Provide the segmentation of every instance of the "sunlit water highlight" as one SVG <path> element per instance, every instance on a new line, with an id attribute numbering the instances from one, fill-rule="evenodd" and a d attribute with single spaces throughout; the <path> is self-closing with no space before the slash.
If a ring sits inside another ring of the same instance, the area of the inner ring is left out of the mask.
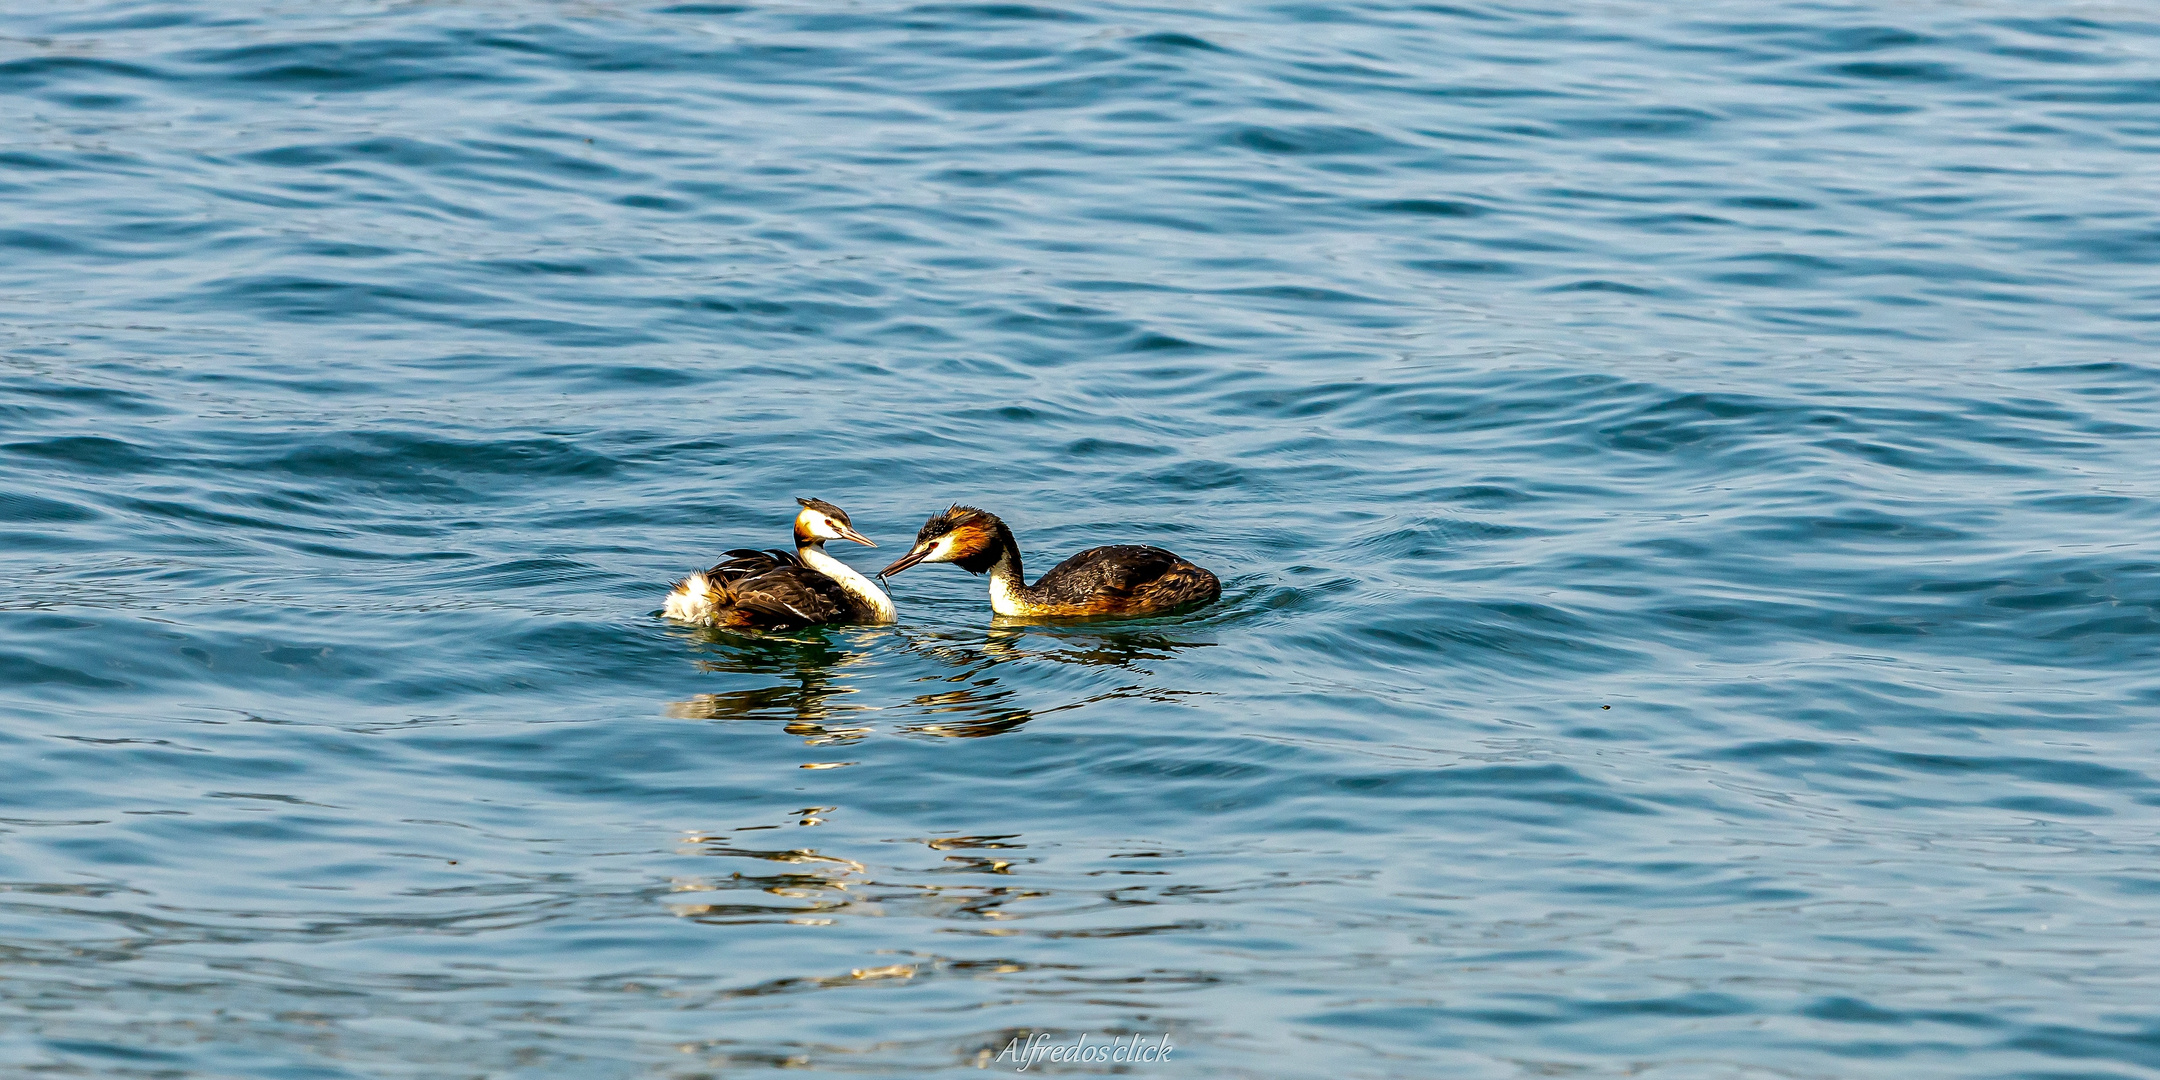
<path id="1" fill-rule="evenodd" d="M 974 1074 L 1015 1037 L 1172 1038 L 1165 1076 L 2160 1077 L 2160 781 L 2154 324 L 2160 279 L 2160 20 L 2117 3 L 1045 5 L 173 2 L 11 4 L 0 26 L 0 685 L 0 1067 L 11 1074 L 185 1077 L 708 1077 L 773 1066 L 867 1075 Z M 978 578 L 930 565 L 893 580 L 901 623 L 749 639 L 653 619 L 667 583 L 729 547 L 782 545 L 797 495 L 837 501 L 882 548 L 836 554 L 875 569 L 949 501 L 979 502 L 1012 522 L 1036 571 L 1094 543 L 1156 542 L 1220 573 L 1225 599 L 1191 617 L 1056 628 L 993 621 Z"/>

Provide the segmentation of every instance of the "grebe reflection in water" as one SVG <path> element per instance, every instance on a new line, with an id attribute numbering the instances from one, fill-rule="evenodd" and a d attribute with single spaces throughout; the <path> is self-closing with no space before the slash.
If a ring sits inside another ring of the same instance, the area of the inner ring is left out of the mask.
<path id="1" fill-rule="evenodd" d="M 838 628 L 809 630 L 793 635 L 748 634 L 717 628 L 692 630 L 699 670 L 740 686 L 746 675 L 763 684 L 696 694 L 667 704 L 665 714 L 681 719 L 780 722 L 786 732 L 816 746 L 849 744 L 878 733 L 972 739 L 1012 731 L 1038 717 L 1116 699 L 1172 701 L 1203 692 L 1136 683 L 1134 674 L 1154 684 L 1148 664 L 1209 643 L 1177 641 L 1155 632 L 1106 633 L 996 625 L 981 635 Z M 1044 663 L 1097 669 L 1096 692 L 1071 700 L 1028 707 L 1031 667 L 1041 671 Z M 868 701 L 864 692 L 889 684 L 872 670 L 897 662 L 906 664 L 909 687 L 899 697 Z"/>

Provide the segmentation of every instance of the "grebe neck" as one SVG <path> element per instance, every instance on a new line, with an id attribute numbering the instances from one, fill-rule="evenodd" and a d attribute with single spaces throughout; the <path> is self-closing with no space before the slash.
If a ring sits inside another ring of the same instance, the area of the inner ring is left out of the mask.
<path id="1" fill-rule="evenodd" d="M 1029 589 L 1022 571 L 1021 559 L 1016 543 L 1010 541 L 1009 534 L 1001 545 L 998 558 L 988 570 L 990 598 L 994 614 L 1006 616 L 1023 615 L 1027 609 L 1027 595 Z"/>
<path id="2" fill-rule="evenodd" d="M 873 611 L 875 623 L 891 623 L 896 621 L 896 609 L 888 595 L 866 577 L 825 551 L 822 540 L 808 540 L 797 545 L 797 556 L 804 565 L 831 578 L 850 596 Z"/>

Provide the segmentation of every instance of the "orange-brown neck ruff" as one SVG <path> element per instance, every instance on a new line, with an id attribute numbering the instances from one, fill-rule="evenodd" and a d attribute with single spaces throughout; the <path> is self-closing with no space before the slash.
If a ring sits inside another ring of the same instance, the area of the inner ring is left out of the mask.
<path id="1" fill-rule="evenodd" d="M 1014 579 L 1024 582 L 1019 547 L 1013 534 L 1007 525 L 993 515 L 984 514 L 979 518 L 953 530 L 955 549 L 969 553 L 952 560 L 970 573 L 981 574 L 992 570 L 1002 561 L 1009 561 L 1009 572 Z"/>

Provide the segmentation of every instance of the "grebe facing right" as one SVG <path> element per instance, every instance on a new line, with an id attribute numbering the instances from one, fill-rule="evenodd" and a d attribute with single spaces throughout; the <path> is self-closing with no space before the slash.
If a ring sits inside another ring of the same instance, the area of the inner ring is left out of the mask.
<path id="1" fill-rule="evenodd" d="M 1220 596 L 1221 584 L 1214 574 L 1166 550 L 1150 546 L 1116 545 L 1088 549 L 1070 557 L 1029 586 L 1023 576 L 1020 551 L 1011 530 L 997 516 L 973 507 L 957 505 L 925 522 L 911 551 L 878 574 L 885 579 L 921 562 L 954 562 L 974 574 L 988 572 L 992 610 L 998 615 L 1061 618 L 1147 615 L 1213 602 Z"/>
<path id="2" fill-rule="evenodd" d="M 726 552 L 723 561 L 678 583 L 667 597 L 662 614 L 667 618 L 695 624 L 762 629 L 777 629 L 829 623 L 894 623 L 897 614 L 889 597 L 876 584 L 823 550 L 826 540 L 843 539 L 869 546 L 877 546 L 852 528 L 848 515 L 836 505 L 818 499 L 797 499 L 802 508 L 794 522 L 795 552 L 737 549 Z"/>

